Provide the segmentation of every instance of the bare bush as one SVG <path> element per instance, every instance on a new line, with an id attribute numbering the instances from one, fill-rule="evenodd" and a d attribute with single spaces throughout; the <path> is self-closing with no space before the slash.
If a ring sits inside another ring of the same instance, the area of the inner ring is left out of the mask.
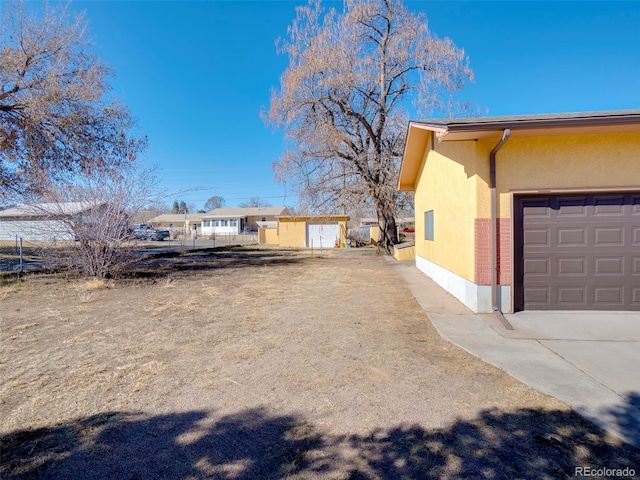
<path id="1" fill-rule="evenodd" d="M 136 254 L 129 244 L 134 238 L 130 228 L 132 216 L 157 198 L 155 169 L 142 169 L 137 161 L 133 161 L 119 168 L 105 169 L 95 173 L 78 177 L 73 185 L 68 186 L 67 192 L 55 192 L 56 201 L 35 205 L 49 222 L 42 222 L 43 236 L 60 239 L 49 248 L 48 255 L 59 264 L 90 277 L 107 277 L 116 276 L 124 272 L 129 264 L 137 258 Z"/>

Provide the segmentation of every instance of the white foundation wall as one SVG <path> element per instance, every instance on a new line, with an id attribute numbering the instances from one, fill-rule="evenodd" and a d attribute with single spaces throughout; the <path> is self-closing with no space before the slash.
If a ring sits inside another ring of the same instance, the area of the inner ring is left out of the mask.
<path id="1" fill-rule="evenodd" d="M 471 310 L 476 313 L 492 313 L 493 311 L 491 304 L 491 287 L 486 285 L 478 285 L 420 256 L 416 256 L 416 267 L 422 272 L 455 297 Z M 498 293 L 498 300 L 501 306 L 501 310 L 506 313 L 511 311 L 511 286 L 499 286 Z"/>

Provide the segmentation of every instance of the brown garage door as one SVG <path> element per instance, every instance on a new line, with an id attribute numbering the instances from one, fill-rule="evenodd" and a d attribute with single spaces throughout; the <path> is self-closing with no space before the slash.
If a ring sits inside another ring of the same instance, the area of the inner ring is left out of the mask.
<path id="1" fill-rule="evenodd" d="M 514 273 L 514 298 L 516 310 L 640 310 L 640 193 L 617 193 L 613 194 L 600 194 L 540 196 L 528 196 L 516 197 L 514 223 L 515 256 Z"/>

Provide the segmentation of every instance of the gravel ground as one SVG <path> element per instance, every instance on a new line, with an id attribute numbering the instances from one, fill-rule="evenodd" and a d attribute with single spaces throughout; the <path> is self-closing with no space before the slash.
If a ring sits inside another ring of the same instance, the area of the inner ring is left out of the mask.
<path id="1" fill-rule="evenodd" d="M 51 276 L 28 276 L 19 283 L 5 281 L 0 289 L 2 337 L 0 403 L 2 453 L 1 478 L 189 479 L 210 478 L 380 479 L 447 478 L 571 478 L 577 468 L 633 469 L 640 475 L 640 451 L 615 439 L 572 412 L 567 406 L 528 387 L 441 339 L 391 264 L 369 250 L 311 252 L 244 248 L 211 252 L 197 252 L 150 261 L 128 279 L 106 282 Z"/>

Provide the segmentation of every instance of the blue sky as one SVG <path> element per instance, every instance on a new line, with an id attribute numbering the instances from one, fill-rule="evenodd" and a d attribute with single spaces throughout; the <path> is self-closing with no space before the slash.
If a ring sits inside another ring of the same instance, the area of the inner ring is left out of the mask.
<path id="1" fill-rule="evenodd" d="M 260 117 L 261 108 L 268 108 L 271 88 L 277 87 L 288 60 L 276 53 L 275 40 L 283 35 L 294 17 L 294 8 L 304 1 L 76 1 L 71 5 L 73 10 L 86 10 L 89 30 L 101 57 L 117 71 L 112 94 L 123 99 L 138 120 L 140 131 L 148 136 L 150 145 L 145 161 L 160 168 L 161 187 L 169 194 L 168 205 L 177 197 L 200 208 L 211 195 L 222 195 L 230 207 L 253 196 L 260 196 L 275 205 L 295 205 L 295 197 L 274 180 L 271 165 L 283 152 L 283 134 L 265 126 Z M 406 1 L 408 8 L 426 13 L 431 31 L 440 37 L 448 37 L 468 54 L 476 82 L 466 88 L 460 98 L 474 100 L 491 115 L 507 115 L 640 108 L 640 2 L 552 1 L 448 2 Z"/>

